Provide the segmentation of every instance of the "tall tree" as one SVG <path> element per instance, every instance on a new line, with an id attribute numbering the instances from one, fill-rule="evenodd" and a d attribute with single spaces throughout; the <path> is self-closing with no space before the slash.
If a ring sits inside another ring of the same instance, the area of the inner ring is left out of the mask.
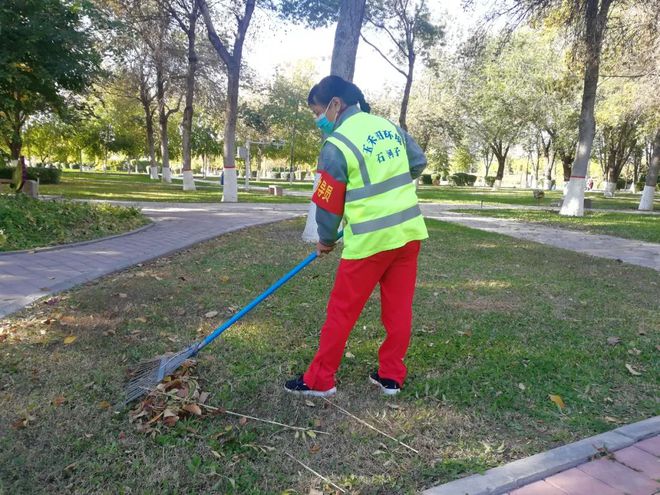
<path id="1" fill-rule="evenodd" d="M 100 64 L 101 58 L 94 45 L 93 30 L 88 27 L 89 19 L 100 20 L 100 13 L 86 2 L 79 1 L 63 2 L 59 0 L 4 0 L 0 5 L 0 113 L 0 132 L 4 137 L 12 160 L 17 160 L 21 154 L 23 126 L 30 115 L 51 111 L 63 116 L 78 105 L 75 96 L 86 93 L 101 74 Z"/>
<path id="2" fill-rule="evenodd" d="M 235 160 L 235 145 L 238 105 L 239 87 L 243 49 L 246 35 L 254 11 L 256 0 L 233 0 L 227 7 L 234 14 L 237 24 L 232 44 L 220 38 L 216 31 L 213 18 L 206 0 L 197 0 L 208 33 L 208 37 L 218 56 L 226 68 L 227 76 L 227 96 L 225 116 L 224 147 L 224 184 L 222 202 L 238 202 L 237 178 Z"/>
<path id="3" fill-rule="evenodd" d="M 185 86 L 185 103 L 182 124 L 182 152 L 183 162 L 182 166 L 183 180 L 183 191 L 196 190 L 191 166 L 191 136 L 193 117 L 193 106 L 195 87 L 195 78 L 199 62 L 196 47 L 196 30 L 200 12 L 199 6 L 196 0 L 158 0 L 169 13 L 187 37 L 187 56 L 188 62 Z"/>
<path id="4" fill-rule="evenodd" d="M 331 75 L 337 75 L 349 81 L 353 81 L 356 56 L 364 17 L 366 0 L 283 0 L 280 12 L 286 18 L 301 21 L 312 27 L 321 27 L 337 21 L 331 64 Z M 317 226 L 315 221 L 316 205 L 310 201 L 306 225 L 302 237 L 303 241 L 318 242 Z M 320 175 L 318 171 L 315 175 L 314 190 L 318 184 Z"/>
<path id="5" fill-rule="evenodd" d="M 379 0 L 372 5 L 368 12 L 367 19 L 368 23 L 387 36 L 393 48 L 387 54 L 375 43 L 368 40 L 362 31 L 361 38 L 369 45 L 389 64 L 404 77 L 406 81 L 400 107 L 399 122 L 403 129 L 408 130 L 406 118 L 416 63 L 421 56 L 428 61 L 432 48 L 441 41 L 443 34 L 442 28 L 432 22 L 426 0 Z"/>

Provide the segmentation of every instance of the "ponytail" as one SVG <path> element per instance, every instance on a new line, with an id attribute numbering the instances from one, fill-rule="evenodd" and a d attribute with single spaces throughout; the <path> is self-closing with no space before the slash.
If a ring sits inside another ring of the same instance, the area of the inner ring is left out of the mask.
<path id="1" fill-rule="evenodd" d="M 359 104 L 361 110 L 369 114 L 371 106 L 367 103 L 361 90 L 354 84 L 345 80 L 338 76 L 328 76 L 324 78 L 310 90 L 307 100 L 308 105 L 316 104 L 327 106 L 334 97 L 340 97 L 348 106 Z"/>

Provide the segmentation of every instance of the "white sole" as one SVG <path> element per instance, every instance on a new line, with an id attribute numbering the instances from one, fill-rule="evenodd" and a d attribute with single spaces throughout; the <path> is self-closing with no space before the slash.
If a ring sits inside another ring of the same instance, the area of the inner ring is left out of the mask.
<path id="1" fill-rule="evenodd" d="M 370 382 L 373 384 L 378 386 L 381 390 L 384 395 L 388 395 L 389 396 L 398 394 L 400 391 L 400 389 L 389 389 L 385 387 L 379 382 L 373 378 L 369 377 Z"/>
<path id="2" fill-rule="evenodd" d="M 318 397 L 324 398 L 334 396 L 336 393 L 336 386 L 326 391 L 318 391 L 314 390 L 302 391 L 291 390 L 285 387 L 284 388 L 285 391 L 292 394 L 301 396 Z"/>

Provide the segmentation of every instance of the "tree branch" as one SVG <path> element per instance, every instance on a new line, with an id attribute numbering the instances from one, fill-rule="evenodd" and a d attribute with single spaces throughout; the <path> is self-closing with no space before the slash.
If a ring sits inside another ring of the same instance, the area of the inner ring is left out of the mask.
<path id="1" fill-rule="evenodd" d="M 360 36 L 363 40 L 366 43 L 376 50 L 387 63 L 394 68 L 394 69 L 405 77 L 408 78 L 408 74 L 391 62 L 387 56 L 375 45 L 365 38 L 365 36 L 361 33 L 360 32 Z"/>

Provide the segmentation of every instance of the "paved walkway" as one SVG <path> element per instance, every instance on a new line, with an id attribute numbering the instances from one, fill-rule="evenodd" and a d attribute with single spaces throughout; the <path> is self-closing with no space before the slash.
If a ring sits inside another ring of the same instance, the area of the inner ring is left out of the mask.
<path id="1" fill-rule="evenodd" d="M 660 415 L 640 422 L 618 428 L 614 430 L 501 466 L 487 471 L 483 474 L 477 474 L 425 490 L 422 495 L 653 495 L 660 492 Z"/>
<path id="2" fill-rule="evenodd" d="M 307 205 L 266 204 L 191 204 L 117 202 L 121 204 L 140 206 L 144 214 L 154 221 L 154 225 L 137 233 L 80 245 L 50 250 L 0 255 L 0 318 L 20 309 L 37 299 L 72 287 L 99 277 L 166 254 L 241 228 L 287 219 L 307 212 Z"/>
<path id="3" fill-rule="evenodd" d="M 493 218 L 448 211 L 450 209 L 457 209 L 456 205 L 422 204 L 422 211 L 426 217 L 443 221 L 456 223 L 469 227 L 486 231 L 493 232 L 594 256 L 618 260 L 631 264 L 654 269 L 660 271 L 660 244 L 626 239 L 605 235 L 590 234 L 583 232 L 561 229 L 535 224 L 498 218 Z M 660 216 L 657 221 L 660 229 Z"/>
<path id="4" fill-rule="evenodd" d="M 234 204 L 214 203 L 192 204 L 114 202 L 119 204 L 140 206 L 156 225 L 135 234 L 52 250 L 10 254 L 0 254 L 0 317 L 11 313 L 44 296 L 58 292 L 118 270 L 173 252 L 237 229 L 285 219 L 306 213 L 307 204 L 256 204 L 246 203 Z M 448 211 L 463 206 L 452 204 L 422 204 L 422 210 L 427 217 L 460 224 L 473 228 L 494 232 L 592 255 L 614 259 L 660 271 L 660 245 L 601 235 L 594 235 L 508 220 L 476 216 Z"/>
<path id="5" fill-rule="evenodd" d="M 656 480 L 660 479 L 660 436 L 656 436 L 615 452 L 610 458 L 604 458 L 586 463 L 546 478 L 542 480 L 511 491 L 508 495 L 626 495 L 652 495 L 660 492 L 660 484 Z"/>

